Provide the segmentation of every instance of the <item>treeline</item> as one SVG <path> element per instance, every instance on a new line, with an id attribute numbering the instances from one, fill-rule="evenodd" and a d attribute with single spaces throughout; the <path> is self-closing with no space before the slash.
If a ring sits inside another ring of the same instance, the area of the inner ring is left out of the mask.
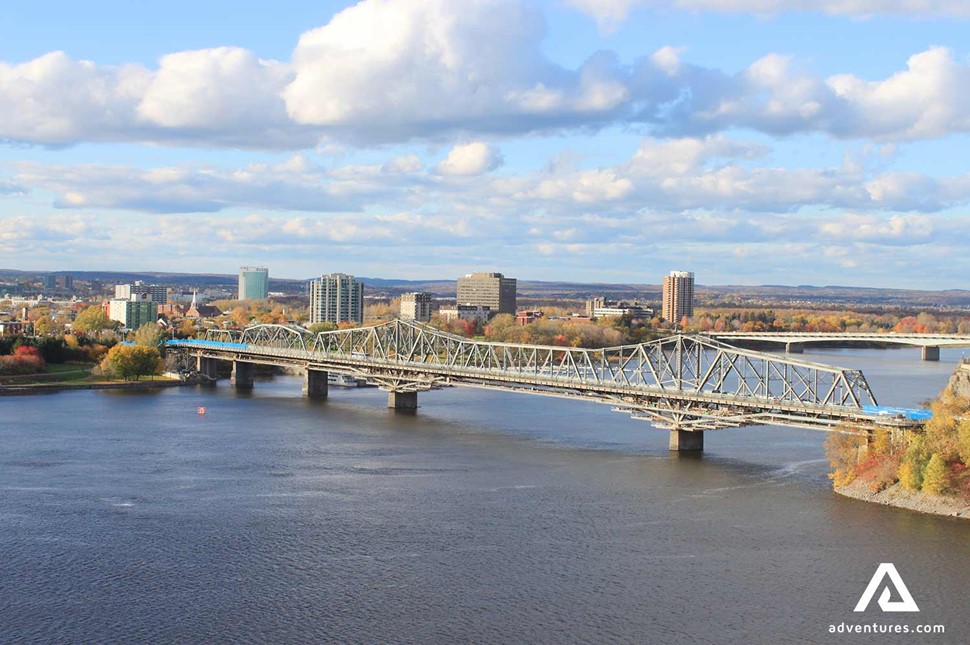
<path id="1" fill-rule="evenodd" d="M 446 332 L 471 338 L 479 337 L 492 342 L 498 342 L 555 346 L 597 348 L 649 341 L 662 334 L 650 320 L 633 319 L 626 317 L 604 318 L 594 322 L 561 318 L 543 318 L 525 325 L 518 325 L 511 314 L 498 314 L 486 323 L 475 321 L 454 320 L 446 321 L 436 315 L 432 316 L 431 325 Z"/>
<path id="2" fill-rule="evenodd" d="M 970 400 L 956 396 L 948 390 L 930 405 L 934 416 L 927 422 L 924 432 L 876 430 L 870 438 L 854 435 L 833 433 L 826 444 L 826 454 L 832 466 L 831 477 L 837 487 L 845 486 L 856 481 L 862 482 L 874 493 L 899 483 L 905 489 L 940 495 L 957 495 L 970 500 Z"/>
<path id="3" fill-rule="evenodd" d="M 33 337 L 15 336 L 8 336 L 0 337 L 0 356 L 15 355 L 21 347 L 29 347 L 34 348 L 39 356 L 47 363 L 61 363 L 74 362 L 95 363 L 100 361 L 115 341 L 102 343 L 82 334 L 66 334 L 57 336 L 37 336 Z"/>

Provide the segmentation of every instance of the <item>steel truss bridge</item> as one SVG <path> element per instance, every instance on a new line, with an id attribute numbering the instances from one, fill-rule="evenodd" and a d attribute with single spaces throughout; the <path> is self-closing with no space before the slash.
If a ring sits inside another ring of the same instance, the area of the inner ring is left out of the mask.
<path id="1" fill-rule="evenodd" d="M 921 423 L 898 417 L 876 417 L 862 409 L 877 404 L 862 372 L 734 347 L 704 336 L 679 335 L 647 343 L 599 349 L 484 342 L 449 334 L 415 322 L 396 320 L 379 325 L 318 333 L 293 325 L 255 325 L 240 331 L 210 330 L 202 340 L 169 341 L 170 346 L 202 361 L 232 361 L 234 365 L 258 364 L 305 367 L 308 377 L 330 371 L 360 377 L 390 392 L 391 407 L 416 407 L 416 392 L 450 386 L 470 386 L 569 398 L 603 403 L 663 428 L 700 435 L 700 431 L 762 424 L 864 432 L 877 426 L 912 427 Z M 394 396 L 412 394 L 414 405 L 393 405 Z"/>

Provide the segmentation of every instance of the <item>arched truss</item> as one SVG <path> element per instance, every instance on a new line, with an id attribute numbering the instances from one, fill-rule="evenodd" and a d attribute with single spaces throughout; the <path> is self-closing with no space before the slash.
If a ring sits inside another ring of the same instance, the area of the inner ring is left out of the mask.
<path id="1" fill-rule="evenodd" d="M 295 325 L 267 324 L 260 324 L 245 328 L 241 333 L 237 342 L 264 347 L 278 348 L 282 349 L 309 350 L 307 340 L 313 333 L 302 327 Z"/>

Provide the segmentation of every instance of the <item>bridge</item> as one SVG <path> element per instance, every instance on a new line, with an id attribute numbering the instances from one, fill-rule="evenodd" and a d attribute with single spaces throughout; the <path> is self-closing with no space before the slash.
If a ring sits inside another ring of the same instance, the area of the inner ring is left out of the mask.
<path id="1" fill-rule="evenodd" d="M 766 343 L 784 343 L 788 353 L 802 353 L 806 344 L 823 342 L 827 343 L 854 344 L 875 343 L 918 347 L 922 348 L 921 357 L 927 361 L 939 361 L 941 347 L 970 347 L 970 335 L 937 334 L 870 333 L 832 332 L 708 332 L 709 337 L 730 342 L 743 341 Z"/>
<path id="2" fill-rule="evenodd" d="M 195 360 L 197 371 L 215 378 L 219 361 L 232 362 L 231 384 L 238 389 L 252 388 L 254 364 L 303 368 L 305 397 L 327 398 L 329 371 L 359 377 L 388 391 L 388 407 L 400 410 L 416 410 L 418 392 L 453 386 L 485 388 L 598 402 L 670 431 L 670 450 L 703 450 L 703 431 L 750 425 L 778 425 L 865 433 L 877 427 L 918 428 L 923 421 L 875 409 L 876 401 L 861 371 L 733 347 L 706 336 L 677 335 L 647 343 L 597 349 L 484 342 L 453 335 L 415 322 L 396 320 L 374 326 L 316 333 L 294 325 L 255 325 L 239 331 L 209 330 L 204 339 L 169 341 L 169 347 Z"/>

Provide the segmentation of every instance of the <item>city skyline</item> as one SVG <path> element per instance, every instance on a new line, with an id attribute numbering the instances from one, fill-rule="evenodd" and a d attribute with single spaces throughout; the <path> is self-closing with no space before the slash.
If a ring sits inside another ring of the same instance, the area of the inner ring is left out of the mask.
<path id="1" fill-rule="evenodd" d="M 970 177 L 960 154 L 970 128 L 970 65 L 963 35 L 970 12 L 955 2 L 823 2 L 815 12 L 792 0 L 566 0 L 562 2 L 413 0 L 276 4 L 212 2 L 200 7 L 177 0 L 145 32 L 146 8 L 79 7 L 67 2 L 10 8 L 0 31 L 0 244 L 5 267 L 31 270 L 233 272 L 246 263 L 271 266 L 277 276 L 318 276 L 321 252 L 329 265 L 355 275 L 424 279 L 497 269 L 524 279 L 653 284 L 673 266 L 689 266 L 711 284 L 807 284 L 919 289 L 961 288 L 970 266 Z"/>

